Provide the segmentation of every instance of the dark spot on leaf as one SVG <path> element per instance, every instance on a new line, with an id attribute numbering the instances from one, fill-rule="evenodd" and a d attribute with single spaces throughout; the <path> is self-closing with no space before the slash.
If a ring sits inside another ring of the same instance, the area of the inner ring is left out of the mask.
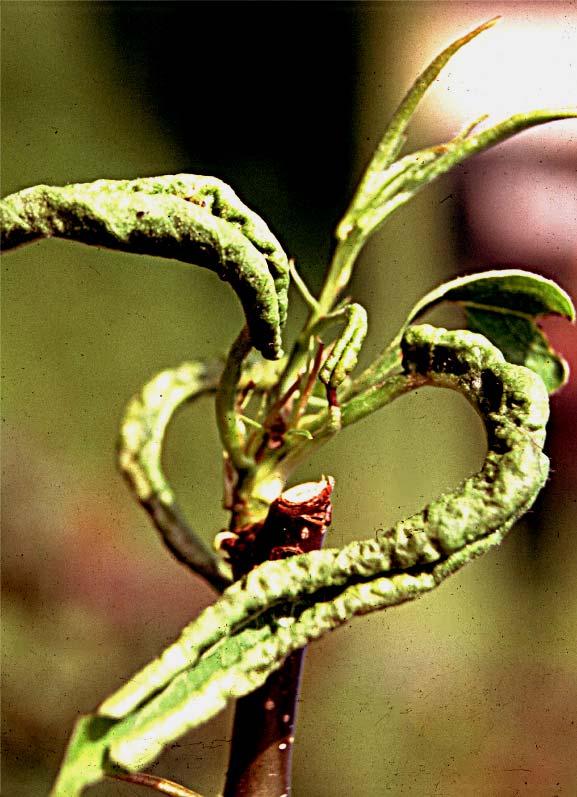
<path id="1" fill-rule="evenodd" d="M 501 422 L 490 417 L 486 417 L 485 422 L 488 444 L 489 449 L 498 454 L 504 454 L 511 450 L 511 445 L 509 441 L 500 434 L 495 433 L 501 426 Z"/>
<path id="2" fill-rule="evenodd" d="M 503 394 L 503 385 L 502 380 L 491 370 L 485 369 L 481 372 L 480 407 L 485 414 L 498 411 L 501 405 Z"/>
<path id="3" fill-rule="evenodd" d="M 454 349 L 442 345 L 438 345 L 433 348 L 432 363 L 432 370 L 439 373 L 449 373 L 457 376 L 461 376 L 465 374 L 469 371 L 469 365 L 462 359 L 460 359 L 457 353 Z"/>
<path id="4" fill-rule="evenodd" d="M 403 341 L 402 346 L 404 365 L 406 370 L 415 371 L 418 373 L 425 374 L 429 371 L 429 346 L 412 346 Z"/>

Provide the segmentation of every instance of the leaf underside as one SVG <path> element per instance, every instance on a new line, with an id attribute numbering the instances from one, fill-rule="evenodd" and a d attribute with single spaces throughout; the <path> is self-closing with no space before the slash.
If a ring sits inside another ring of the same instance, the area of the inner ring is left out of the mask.
<path id="1" fill-rule="evenodd" d="M 465 308 L 468 329 L 483 334 L 503 352 L 511 363 L 524 365 L 539 375 L 545 384 L 549 393 L 553 393 L 567 383 L 569 372 L 568 366 L 564 358 L 552 348 L 544 332 L 532 318 L 469 307 Z"/>
<path id="2" fill-rule="evenodd" d="M 565 384 L 568 378 L 568 367 L 563 357 L 554 351 L 538 323 L 540 317 L 549 314 L 560 315 L 574 322 L 575 311 L 570 298 L 557 284 L 547 278 L 518 269 L 501 269 L 458 278 L 443 285 L 428 294 L 413 308 L 407 323 L 411 322 L 443 301 L 455 302 L 464 308 L 468 328 L 485 336 L 502 351 L 506 359 L 511 363 L 528 367 L 542 378 L 550 394 Z"/>

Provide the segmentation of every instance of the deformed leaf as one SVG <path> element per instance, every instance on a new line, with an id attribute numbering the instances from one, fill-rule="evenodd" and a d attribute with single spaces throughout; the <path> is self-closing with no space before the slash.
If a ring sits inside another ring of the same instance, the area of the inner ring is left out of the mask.
<path id="1" fill-rule="evenodd" d="M 144 386 L 128 403 L 121 423 L 118 447 L 119 467 L 140 501 L 144 502 L 154 496 L 164 503 L 173 504 L 175 497 L 163 471 L 161 455 L 166 430 L 175 412 L 186 403 L 217 389 L 223 364 L 191 361 L 182 364 L 176 368 L 163 370 L 147 382 Z"/>
<path id="2" fill-rule="evenodd" d="M 194 571 L 200 574 L 220 592 L 230 581 L 225 565 L 191 528 L 179 506 L 162 467 L 163 444 L 168 425 L 179 408 L 205 394 L 216 391 L 223 364 L 192 361 L 173 369 L 167 369 L 154 376 L 129 402 L 121 423 L 118 445 L 118 460 L 119 468 L 137 499 L 148 513 L 160 533 L 165 544 L 177 559 Z"/>
<path id="3" fill-rule="evenodd" d="M 251 347 L 251 341 L 248 329 L 244 327 L 231 346 L 227 357 L 217 393 L 215 406 L 218 428 L 223 447 L 232 464 L 237 471 L 248 471 L 254 464 L 254 460 L 246 452 L 245 426 L 237 409 L 236 397 L 242 374 L 243 364 L 250 353 Z"/>
<path id="4" fill-rule="evenodd" d="M 548 475 L 548 461 L 542 450 L 548 413 L 548 398 L 542 381 L 529 369 L 507 363 L 501 353 L 482 336 L 471 332 L 441 330 L 428 326 L 410 326 L 402 341 L 404 377 L 412 388 L 426 384 L 458 390 L 471 402 L 485 421 L 489 449 L 481 471 L 465 480 L 456 490 L 433 501 L 426 508 L 376 538 L 353 542 L 341 549 L 318 551 L 260 565 L 226 590 L 221 599 L 207 609 L 185 629 L 179 639 L 98 708 L 102 718 L 82 719 L 64 763 L 52 797 L 75 797 L 113 762 L 126 769 L 140 769 L 154 759 L 166 745 L 221 710 L 227 700 L 247 694 L 263 683 L 288 654 L 360 614 L 402 603 L 434 588 L 455 571 L 499 542 L 514 523 L 531 506 Z"/>
<path id="5" fill-rule="evenodd" d="M 57 779 L 49 797 L 77 797 L 89 786 L 98 782 L 108 774 L 118 770 L 111 751 L 130 752 L 133 761 L 145 763 L 160 753 L 158 739 L 163 732 L 159 725 L 164 717 L 168 727 L 163 734 L 172 740 L 177 738 L 190 728 L 200 724 L 221 709 L 229 698 L 237 673 L 235 668 L 245 652 L 251 649 L 271 632 L 269 628 L 256 631 L 249 629 L 225 641 L 195 668 L 180 675 L 156 699 L 151 701 L 142 712 L 133 713 L 118 721 L 96 715 L 84 715 L 77 720 Z M 195 707 L 197 721 L 191 724 L 190 718 L 182 714 L 183 705 L 200 695 L 204 688 L 204 698 Z M 142 737 L 142 729 L 152 725 L 155 729 L 153 734 Z M 224 691 L 224 698 L 218 696 L 219 689 Z M 122 767 L 134 771 L 138 766 Z M 201 706 L 203 701 L 205 706 L 204 715 Z M 136 736 L 137 742 L 130 741 Z"/>
<path id="6" fill-rule="evenodd" d="M 164 746 L 178 738 L 188 731 L 202 724 L 224 708 L 230 699 L 248 694 L 260 686 L 272 671 L 270 657 L 259 655 L 263 645 L 269 644 L 275 633 L 275 624 L 261 624 L 256 628 L 247 628 L 239 633 L 226 638 L 198 662 L 196 666 L 182 672 L 171 681 L 169 685 L 136 713 L 134 724 L 126 732 L 112 739 L 109 750 L 110 758 L 119 765 L 131 770 L 139 770 L 159 756 Z"/>
<path id="7" fill-rule="evenodd" d="M 509 362 L 529 367 L 541 376 L 550 394 L 564 385 L 568 377 L 568 367 L 563 357 L 552 349 L 537 320 L 541 316 L 551 314 L 560 315 L 574 322 L 575 310 L 569 296 L 554 282 L 541 276 L 517 269 L 504 269 L 458 278 L 442 285 L 425 296 L 411 311 L 407 323 L 412 322 L 443 301 L 455 302 L 464 308 L 469 328 L 484 335 L 501 350 Z"/>
<path id="8" fill-rule="evenodd" d="M 466 306 L 467 327 L 484 335 L 502 351 L 510 362 L 525 365 L 540 376 L 551 394 L 566 384 L 569 376 L 569 369 L 566 360 L 552 348 L 545 334 L 533 318 L 511 313 L 503 313 Z"/>
<path id="9" fill-rule="evenodd" d="M 177 174 L 131 180 L 105 180 L 59 187 L 41 185 L 22 190 L 0 200 L 0 228 L 3 251 L 45 237 L 58 237 L 129 252 L 179 260 L 212 270 L 222 279 L 230 283 L 242 303 L 253 344 L 268 359 L 279 359 L 282 355 L 281 331 L 287 316 L 287 300 L 290 275 L 287 257 L 279 243 L 262 219 L 242 202 L 230 187 L 216 178 L 186 174 Z"/>
<path id="10" fill-rule="evenodd" d="M 537 321 L 541 316 L 551 314 L 563 316 L 571 321 L 575 320 L 575 310 L 568 294 L 553 281 L 538 275 L 519 269 L 501 269 L 460 277 L 443 284 L 427 294 L 413 307 L 396 337 L 355 381 L 348 395 L 357 395 L 379 383 L 400 365 L 401 340 L 409 325 L 443 302 L 450 302 L 463 306 L 469 328 L 484 335 L 503 352 L 506 359 L 513 364 L 524 365 L 540 375 L 551 394 L 567 381 L 568 369 L 563 357 L 552 349 Z"/>
<path id="11" fill-rule="evenodd" d="M 344 321 L 344 326 L 322 368 L 320 374 L 320 379 L 324 384 L 333 388 L 338 387 L 355 367 L 357 363 L 359 353 L 367 333 L 368 323 L 366 310 L 359 303 L 352 303 L 324 317 L 317 324 L 311 331 L 311 335 L 321 335 L 326 328 L 340 322 Z"/>

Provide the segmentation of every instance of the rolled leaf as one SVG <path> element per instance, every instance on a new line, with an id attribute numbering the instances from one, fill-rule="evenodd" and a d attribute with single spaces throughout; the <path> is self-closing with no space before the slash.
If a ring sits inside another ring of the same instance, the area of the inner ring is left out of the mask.
<path id="1" fill-rule="evenodd" d="M 118 250 L 174 259 L 210 269 L 232 286 L 242 303 L 254 346 L 267 358 L 276 359 L 282 355 L 281 329 L 286 319 L 288 287 L 290 276 L 287 258 L 279 243 L 263 221 L 239 199 L 229 186 L 215 178 L 183 174 L 133 180 L 98 180 L 92 183 L 55 187 L 39 185 L 8 196 L 0 202 L 1 245 L 4 250 L 44 237 L 60 237 Z"/>
<path id="2" fill-rule="evenodd" d="M 548 474 L 548 461 L 542 451 L 549 403 L 543 382 L 529 369 L 507 363 L 502 354 L 481 335 L 460 331 L 449 332 L 425 325 L 409 327 L 403 340 L 403 376 L 412 388 L 427 384 L 457 390 L 465 396 L 484 419 L 489 449 L 481 471 L 465 480 L 456 490 L 435 500 L 421 511 L 376 538 L 351 543 L 340 550 L 318 551 L 284 560 L 264 563 L 227 589 L 220 600 L 203 612 L 164 653 L 100 706 L 99 717 L 81 718 L 52 797 L 74 797 L 110 765 L 137 770 L 158 756 L 163 747 L 220 711 L 228 699 L 247 694 L 262 684 L 290 653 L 355 616 L 411 600 L 440 584 L 446 577 L 499 542 L 518 518 L 532 505 Z"/>
<path id="3" fill-rule="evenodd" d="M 164 473 L 162 462 L 162 453 L 166 430 L 176 411 L 187 403 L 216 390 L 222 369 L 222 364 L 191 361 L 176 368 L 163 371 L 150 380 L 128 403 L 121 425 L 118 444 L 118 465 L 137 499 L 149 514 L 166 545 L 176 558 L 192 570 L 201 575 L 220 592 L 231 582 L 226 566 L 190 527 L 177 503 L 176 497 Z"/>
<path id="4" fill-rule="evenodd" d="M 344 321 L 344 325 L 323 365 L 320 374 L 320 379 L 326 386 L 334 388 L 338 387 L 355 367 L 358 360 L 358 356 L 368 330 L 368 322 L 366 310 L 359 304 L 354 303 L 347 305 L 343 308 L 332 313 L 320 320 L 311 332 L 311 336 L 322 336 L 324 330 Z"/>
<path id="5" fill-rule="evenodd" d="M 378 384 L 400 364 L 401 340 L 409 325 L 443 302 L 451 302 L 463 307 L 469 329 L 482 334 L 501 350 L 510 363 L 527 366 L 541 377 L 550 393 L 563 386 L 568 379 L 568 367 L 563 357 L 553 350 L 538 323 L 540 316 L 557 315 L 575 321 L 575 310 L 569 295 L 552 280 L 520 269 L 501 269 L 460 277 L 443 284 L 427 294 L 413 307 L 397 336 L 355 382 L 349 394 L 359 394 Z"/>

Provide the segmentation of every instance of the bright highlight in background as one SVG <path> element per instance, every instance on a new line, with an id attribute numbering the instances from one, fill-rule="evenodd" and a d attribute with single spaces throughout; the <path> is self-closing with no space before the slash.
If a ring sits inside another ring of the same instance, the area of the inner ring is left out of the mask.
<path id="1" fill-rule="evenodd" d="M 407 48 L 409 56 L 404 66 L 405 82 L 435 54 L 452 35 L 470 29 L 483 20 L 499 14 L 504 16 L 496 25 L 463 48 L 443 71 L 431 90 L 422 118 L 423 123 L 444 134 L 454 132 L 467 120 L 476 118 L 483 112 L 489 114 L 491 123 L 515 113 L 549 107 L 577 106 L 577 9 L 570 3 L 535 3 L 525 4 L 483 3 L 479 4 L 440 4 L 429 26 L 424 45 Z M 571 121 L 548 126 L 546 136 L 563 137 L 566 147 L 568 130 L 576 130 L 573 140 L 577 146 L 577 122 Z"/>
<path id="2" fill-rule="evenodd" d="M 480 125 L 479 131 L 514 114 L 544 108 L 577 106 L 577 5 L 565 2 L 416 4 L 426 17 L 411 29 L 404 50 L 402 83 L 408 88 L 414 75 L 451 40 L 500 14 L 497 24 L 463 47 L 442 71 L 416 115 L 417 139 L 419 147 L 451 138 L 468 122 L 485 113 L 490 117 Z M 577 120 L 570 119 L 530 130 L 470 162 L 462 173 L 462 189 L 469 234 L 484 263 L 514 264 L 533 268 L 559 280 L 568 287 L 577 276 L 577 192 Z"/>

